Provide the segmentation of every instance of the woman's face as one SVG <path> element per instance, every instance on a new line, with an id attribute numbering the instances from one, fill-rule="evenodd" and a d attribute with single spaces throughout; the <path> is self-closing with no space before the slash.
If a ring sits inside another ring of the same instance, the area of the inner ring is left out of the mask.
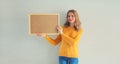
<path id="1" fill-rule="evenodd" d="M 69 11 L 68 16 L 67 18 L 68 22 L 73 23 L 75 22 L 75 17 L 73 13 L 71 11 L 70 13 Z"/>

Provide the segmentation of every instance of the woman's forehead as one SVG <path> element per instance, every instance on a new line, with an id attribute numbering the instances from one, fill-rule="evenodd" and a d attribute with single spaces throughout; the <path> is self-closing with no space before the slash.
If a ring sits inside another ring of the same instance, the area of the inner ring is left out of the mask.
<path id="1" fill-rule="evenodd" d="M 68 15 L 75 15 L 71 12 L 69 12 Z"/>

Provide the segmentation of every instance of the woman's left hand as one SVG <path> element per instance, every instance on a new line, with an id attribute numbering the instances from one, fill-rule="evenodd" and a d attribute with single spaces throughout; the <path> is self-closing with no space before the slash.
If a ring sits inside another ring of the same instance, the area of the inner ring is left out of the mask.
<path id="1" fill-rule="evenodd" d="M 62 28 L 61 26 L 57 26 L 57 29 L 61 35 L 63 33 Z"/>

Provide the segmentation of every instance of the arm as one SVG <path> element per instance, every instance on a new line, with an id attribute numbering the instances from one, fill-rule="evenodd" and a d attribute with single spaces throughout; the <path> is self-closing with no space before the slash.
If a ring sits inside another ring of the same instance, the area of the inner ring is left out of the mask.
<path id="1" fill-rule="evenodd" d="M 46 35 L 46 37 L 45 37 L 47 41 L 55 46 L 60 43 L 61 39 L 61 35 L 60 34 L 55 38 L 57 39 L 53 39 Z"/>
<path id="2" fill-rule="evenodd" d="M 74 36 L 74 38 L 67 35 L 63 33 L 62 35 L 62 39 L 69 45 L 72 45 L 77 44 L 82 34 L 82 30 L 81 28 L 79 32 L 76 36 L 75 38 Z"/>

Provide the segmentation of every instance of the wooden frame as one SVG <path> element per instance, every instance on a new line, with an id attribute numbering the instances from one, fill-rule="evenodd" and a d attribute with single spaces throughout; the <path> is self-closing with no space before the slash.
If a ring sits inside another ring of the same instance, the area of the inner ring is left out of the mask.
<path id="1" fill-rule="evenodd" d="M 29 34 L 34 34 L 41 33 L 42 32 L 47 34 L 48 35 L 54 35 L 58 34 L 58 32 L 56 28 L 56 26 L 60 24 L 59 21 L 59 14 L 56 13 L 50 14 L 51 13 L 47 14 L 42 14 L 34 13 L 36 14 L 31 13 L 33 14 L 29 14 Z"/>

